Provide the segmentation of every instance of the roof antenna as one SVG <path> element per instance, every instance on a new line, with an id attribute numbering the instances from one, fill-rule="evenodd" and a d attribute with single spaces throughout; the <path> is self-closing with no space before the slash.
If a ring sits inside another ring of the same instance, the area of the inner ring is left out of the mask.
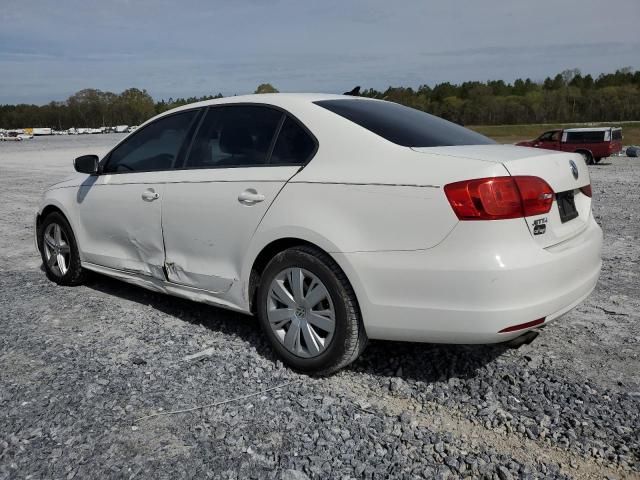
<path id="1" fill-rule="evenodd" d="M 360 86 L 357 86 L 348 92 L 346 92 L 342 95 L 355 96 L 359 96 L 360 94 Z"/>

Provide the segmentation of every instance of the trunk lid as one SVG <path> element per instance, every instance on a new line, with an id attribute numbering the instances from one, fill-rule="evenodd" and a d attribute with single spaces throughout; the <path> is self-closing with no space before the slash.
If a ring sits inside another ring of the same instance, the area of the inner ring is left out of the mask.
<path id="1" fill-rule="evenodd" d="M 590 185 L 589 171 L 582 157 L 578 154 L 507 145 L 482 145 L 478 146 L 460 146 L 425 148 L 413 148 L 418 152 L 474 159 L 489 162 L 501 163 L 512 176 L 526 175 L 539 177 L 546 181 L 556 194 L 550 211 L 546 214 L 523 218 L 535 242 L 544 248 L 560 243 L 577 235 L 586 228 L 591 214 L 591 198 L 581 191 L 581 187 Z"/>

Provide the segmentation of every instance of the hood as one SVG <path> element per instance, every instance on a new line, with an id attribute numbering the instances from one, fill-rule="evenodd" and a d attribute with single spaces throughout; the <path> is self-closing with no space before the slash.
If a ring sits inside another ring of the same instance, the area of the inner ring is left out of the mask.
<path id="1" fill-rule="evenodd" d="M 48 190 L 51 190 L 61 188 L 76 187 L 82 184 L 82 182 L 89 176 L 86 174 L 74 172 L 68 176 L 64 179 L 53 184 L 48 187 Z"/>

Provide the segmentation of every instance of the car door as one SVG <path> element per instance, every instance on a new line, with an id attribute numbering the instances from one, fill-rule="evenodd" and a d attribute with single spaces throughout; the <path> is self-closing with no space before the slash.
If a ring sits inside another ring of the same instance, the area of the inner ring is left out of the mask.
<path id="1" fill-rule="evenodd" d="M 253 235 L 265 213 L 284 185 L 316 151 L 316 140 L 296 121 L 280 110 L 266 106 L 254 105 L 212 106 L 206 113 L 196 134 L 182 170 L 172 172 L 172 180 L 166 186 L 163 201 L 162 221 L 166 253 L 167 275 L 170 281 L 224 295 L 238 279 L 243 257 Z"/>
<path id="2" fill-rule="evenodd" d="M 161 203 L 167 174 L 181 158 L 181 149 L 190 129 L 195 124 L 198 111 L 192 110 L 163 117 L 145 126 L 126 139 L 107 155 L 103 162 L 101 175 L 87 178 L 78 191 L 79 231 L 79 240 L 83 254 L 83 261 L 101 266 L 163 279 L 164 253 L 161 220 Z"/>

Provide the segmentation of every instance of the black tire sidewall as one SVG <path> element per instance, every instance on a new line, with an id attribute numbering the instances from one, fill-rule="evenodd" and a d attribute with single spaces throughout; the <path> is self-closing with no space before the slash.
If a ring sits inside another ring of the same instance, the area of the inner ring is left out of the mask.
<path id="1" fill-rule="evenodd" d="M 329 267 L 321 260 L 306 252 L 295 249 L 290 249 L 276 255 L 266 267 L 261 277 L 257 298 L 258 303 L 257 310 L 260 324 L 277 354 L 291 367 L 297 370 L 307 372 L 315 372 L 324 370 L 339 362 L 344 356 L 347 348 L 346 343 L 350 322 L 354 320 L 350 318 L 345 302 L 347 292 L 345 288 Z M 330 344 L 324 352 L 315 358 L 304 358 L 293 354 L 285 348 L 270 327 L 267 314 L 267 299 L 270 284 L 278 273 L 290 267 L 299 267 L 309 271 L 320 279 L 327 289 L 334 305 L 336 327 Z"/>
<path id="2" fill-rule="evenodd" d="M 587 165 L 591 165 L 595 164 L 593 155 L 589 152 L 585 151 L 579 151 L 580 155 L 582 155 Z"/>
<path id="3" fill-rule="evenodd" d="M 37 239 L 45 272 L 48 278 L 54 282 L 63 285 L 68 285 L 73 284 L 80 272 L 81 268 L 78 248 L 74 234 L 68 222 L 64 216 L 56 211 L 47 215 L 38 228 L 38 232 Z M 61 277 L 52 272 L 48 266 L 45 252 L 44 239 L 44 233 L 47 227 L 53 223 L 57 223 L 62 228 L 69 243 L 70 249 L 70 264 L 66 273 Z"/>

